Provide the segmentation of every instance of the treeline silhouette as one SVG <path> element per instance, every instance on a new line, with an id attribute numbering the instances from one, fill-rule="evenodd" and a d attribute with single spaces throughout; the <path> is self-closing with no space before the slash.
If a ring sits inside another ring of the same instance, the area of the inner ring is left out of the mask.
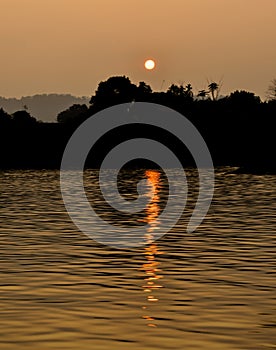
<path id="1" fill-rule="evenodd" d="M 70 137 L 76 128 L 85 120 L 99 111 L 112 105 L 129 102 L 150 102 L 164 105 L 178 111 L 191 121 L 199 131 L 205 140 L 210 150 L 215 166 L 226 165 L 240 167 L 246 171 L 255 172 L 275 172 L 275 133 L 276 97 L 264 102 L 253 93 L 246 91 L 235 91 L 224 97 L 219 96 L 219 84 L 212 82 L 208 85 L 208 90 L 202 90 L 195 94 L 190 83 L 185 86 L 172 84 L 166 92 L 154 92 L 148 84 L 141 82 L 137 85 L 132 83 L 129 78 L 122 76 L 115 76 L 99 84 L 95 94 L 91 97 L 89 107 L 85 104 L 75 104 L 57 115 L 57 123 L 47 123 L 39 122 L 26 110 L 18 111 L 10 115 L 0 108 L 0 168 L 4 169 L 51 168 L 59 169 L 63 152 Z M 104 157 L 114 146 L 123 141 L 136 137 L 147 137 L 162 142 L 172 149 L 180 159 L 184 166 L 193 165 L 193 159 L 181 142 L 172 135 L 164 130 L 137 124 L 116 128 L 101 138 L 91 150 L 86 162 L 86 167 L 99 167 Z M 140 161 L 135 165 L 141 166 L 145 163 Z"/>

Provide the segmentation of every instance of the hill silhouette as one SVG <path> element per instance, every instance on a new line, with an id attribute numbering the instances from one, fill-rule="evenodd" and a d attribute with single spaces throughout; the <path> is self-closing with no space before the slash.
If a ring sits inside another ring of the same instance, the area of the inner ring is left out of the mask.
<path id="1" fill-rule="evenodd" d="M 51 94 L 38 94 L 31 96 L 26 96 L 19 99 L 15 98 L 5 98 L 0 96 L 0 107 L 10 114 L 14 113 L 14 112 L 25 108 L 34 116 L 39 120 L 46 122 L 55 122 L 57 114 L 74 104 L 89 104 L 89 97 L 78 97 L 68 94 Z"/>

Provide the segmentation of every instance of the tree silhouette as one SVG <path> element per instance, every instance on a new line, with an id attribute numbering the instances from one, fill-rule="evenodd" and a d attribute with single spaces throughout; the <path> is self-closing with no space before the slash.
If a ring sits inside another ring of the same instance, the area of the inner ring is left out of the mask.
<path id="1" fill-rule="evenodd" d="M 5 112 L 3 108 L 0 108 L 0 126 L 4 126 L 10 123 L 11 121 L 11 116 L 6 112 Z"/>
<path id="2" fill-rule="evenodd" d="M 253 109 L 256 105 L 261 103 L 260 97 L 255 95 L 254 93 L 243 90 L 237 90 L 233 92 L 232 92 L 228 98 L 228 103 L 229 101 L 232 105 L 237 107 L 241 109 L 245 109 L 245 108 L 249 109 L 252 107 Z"/>
<path id="3" fill-rule="evenodd" d="M 185 92 L 186 96 L 193 98 L 192 84 L 191 86 L 191 84 L 187 84 L 185 87 Z"/>
<path id="4" fill-rule="evenodd" d="M 81 104 L 73 104 L 73 105 L 64 111 L 60 112 L 57 116 L 57 121 L 60 123 L 78 123 L 84 120 L 88 115 L 88 108 L 85 104 L 79 105 Z"/>
<path id="5" fill-rule="evenodd" d="M 134 100 L 136 95 L 137 90 L 137 86 L 134 84 L 132 84 L 129 78 L 125 76 L 115 76 L 110 78 L 106 81 L 99 84 L 95 94 L 90 100 L 90 104 L 95 107 L 99 107 L 103 108 L 112 105 L 120 103 L 130 102 Z"/>
<path id="6" fill-rule="evenodd" d="M 203 89 L 204 90 L 199 90 L 197 96 L 198 98 L 199 96 L 202 100 L 206 98 L 205 97 L 209 94 L 209 91 L 207 91 Z"/>
<path id="7" fill-rule="evenodd" d="M 145 94 L 149 94 L 152 93 L 152 89 L 151 89 L 150 85 L 149 85 L 142 81 L 143 82 L 139 82 L 138 89 L 139 93 Z"/>
<path id="8" fill-rule="evenodd" d="M 215 82 L 210 82 L 212 83 L 209 83 L 208 87 L 210 94 L 211 92 L 211 97 L 213 101 L 217 100 L 219 92 L 219 84 Z"/>
<path id="9" fill-rule="evenodd" d="M 16 112 L 12 114 L 12 121 L 16 124 L 20 126 L 28 126 L 33 125 L 38 121 L 33 117 L 25 110 L 19 110 L 21 111 L 16 111 Z"/>
<path id="10" fill-rule="evenodd" d="M 136 90 L 135 96 L 135 100 L 138 101 L 149 101 L 151 97 L 152 91 L 151 87 L 149 85 L 142 81 L 143 82 L 139 82 L 139 84 Z"/>
<path id="11" fill-rule="evenodd" d="M 179 86 L 175 84 L 173 84 L 168 88 L 167 93 L 173 96 L 185 96 L 185 90 L 183 86 L 184 85 L 179 85 Z"/>

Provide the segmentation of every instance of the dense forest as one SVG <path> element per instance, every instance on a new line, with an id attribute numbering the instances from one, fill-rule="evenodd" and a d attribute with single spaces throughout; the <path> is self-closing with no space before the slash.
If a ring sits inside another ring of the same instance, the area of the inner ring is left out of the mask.
<path id="1" fill-rule="evenodd" d="M 172 84 L 166 92 L 155 92 L 145 83 L 133 84 L 126 76 L 115 76 L 99 84 L 95 93 L 91 98 L 88 106 L 84 104 L 74 104 L 57 115 L 57 123 L 46 123 L 38 121 L 29 112 L 27 108 L 15 112 L 11 115 L 0 108 L 0 141 L 1 145 L 0 162 L 0 169 L 54 168 L 59 169 L 63 152 L 67 142 L 74 131 L 82 122 L 99 111 L 113 105 L 128 102 L 151 102 L 167 106 L 181 113 L 193 123 L 205 140 L 210 150 L 215 165 L 224 165 L 235 166 L 254 172 L 275 172 L 275 148 L 276 84 L 269 87 L 270 97 L 264 102 L 252 92 L 244 91 L 235 91 L 226 96 L 221 97 L 219 93 L 220 85 L 212 81 L 206 90 L 194 92 L 190 83 L 185 86 Z M 185 166 L 193 165 L 193 161 L 188 152 L 178 139 L 164 130 L 137 124 L 113 130 L 109 134 L 102 137 L 91 151 L 86 163 L 87 167 L 99 167 L 103 158 L 114 145 L 134 137 L 148 137 L 164 143 L 174 151 Z"/>

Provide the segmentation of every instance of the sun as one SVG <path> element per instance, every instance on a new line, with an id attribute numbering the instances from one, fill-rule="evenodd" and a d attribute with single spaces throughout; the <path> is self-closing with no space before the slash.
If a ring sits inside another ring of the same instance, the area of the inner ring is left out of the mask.
<path id="1" fill-rule="evenodd" d="M 149 59 L 145 61 L 144 65 L 147 70 L 151 70 L 155 68 L 155 61 L 151 59 Z"/>

